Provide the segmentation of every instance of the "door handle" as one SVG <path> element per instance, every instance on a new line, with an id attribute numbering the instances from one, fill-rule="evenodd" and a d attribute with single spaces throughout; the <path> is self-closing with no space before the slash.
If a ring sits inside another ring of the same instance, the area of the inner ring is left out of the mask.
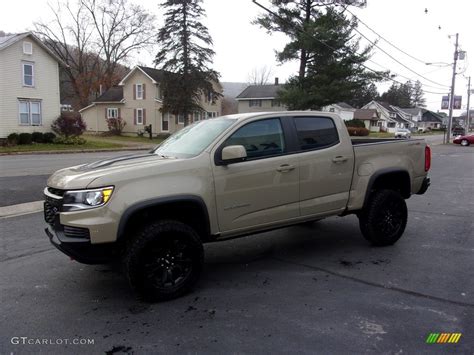
<path id="1" fill-rule="evenodd" d="M 287 172 L 291 171 L 295 169 L 295 166 L 287 164 L 284 164 L 282 165 L 277 168 L 278 173 L 279 172 Z"/>
<path id="2" fill-rule="evenodd" d="M 332 162 L 337 163 L 342 163 L 347 161 L 349 159 L 346 157 L 342 156 L 338 156 L 334 158 L 333 157 Z"/>

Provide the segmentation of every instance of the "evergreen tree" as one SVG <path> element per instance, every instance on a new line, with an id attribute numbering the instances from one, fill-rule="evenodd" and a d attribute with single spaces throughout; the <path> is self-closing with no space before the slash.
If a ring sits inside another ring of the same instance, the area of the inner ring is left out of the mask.
<path id="1" fill-rule="evenodd" d="M 202 98 L 214 102 L 222 95 L 214 89 L 213 83 L 218 82 L 219 74 L 209 66 L 215 53 L 211 48 L 213 43 L 207 28 L 200 22 L 206 11 L 201 7 L 202 0 L 166 0 L 160 6 L 166 9 L 165 22 L 158 34 L 158 43 L 160 49 L 155 58 L 155 64 L 164 71 L 162 84 L 163 96 L 163 110 L 176 115 L 183 115 L 185 119 L 185 126 L 189 121 L 189 114 L 198 111 L 204 111 L 200 103 Z"/>
<path id="2" fill-rule="evenodd" d="M 413 107 L 426 107 L 426 100 L 424 97 L 424 93 L 422 87 L 422 85 L 420 81 L 416 81 L 414 86 L 413 87 L 411 101 Z"/>
<path id="3" fill-rule="evenodd" d="M 381 80 L 382 72 L 373 73 L 367 70 L 362 66 L 370 56 L 371 46 L 360 50 L 359 41 L 352 33 L 357 24 L 355 20 L 350 20 L 330 6 L 324 13 L 320 9 L 320 2 L 313 0 L 273 0 L 272 2 L 276 16 L 270 13 L 261 16 L 254 22 L 270 32 L 280 32 L 286 34 L 290 39 L 282 51 L 277 53 L 277 58 L 281 63 L 297 59 L 299 60 L 299 68 L 298 75 L 291 77 L 279 93 L 279 99 L 291 109 L 317 109 L 335 102 L 352 100 L 373 81 Z"/>
<path id="4" fill-rule="evenodd" d="M 375 84 L 374 83 L 370 83 L 370 84 L 360 90 L 359 94 L 355 96 L 351 99 L 346 102 L 355 108 L 360 108 L 367 104 L 368 103 L 374 100 L 378 100 L 380 97 L 379 93 Z"/>
<path id="5" fill-rule="evenodd" d="M 404 108 L 425 107 L 424 102 L 425 102 L 424 95 L 423 91 L 421 87 L 421 84 L 418 80 L 414 85 L 409 81 L 404 84 L 393 83 L 389 90 L 381 95 L 381 100 L 387 102 L 392 105 Z"/>

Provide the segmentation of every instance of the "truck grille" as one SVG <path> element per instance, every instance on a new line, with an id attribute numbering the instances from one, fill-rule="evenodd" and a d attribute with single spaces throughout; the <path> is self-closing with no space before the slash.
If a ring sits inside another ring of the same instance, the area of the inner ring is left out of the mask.
<path id="1" fill-rule="evenodd" d="M 63 196 L 65 192 L 65 190 L 55 189 L 56 188 L 47 187 L 48 192 L 50 192 L 50 193 L 59 197 L 63 197 Z"/>
<path id="2" fill-rule="evenodd" d="M 45 194 L 44 211 L 44 217 L 46 222 L 51 225 L 55 225 L 57 221 L 59 223 L 58 217 L 60 212 L 63 201 L 62 197 L 64 194 L 63 190 L 56 189 L 48 187 L 47 189 L 49 193 L 55 196 L 58 196 L 58 198 L 53 198 Z"/>

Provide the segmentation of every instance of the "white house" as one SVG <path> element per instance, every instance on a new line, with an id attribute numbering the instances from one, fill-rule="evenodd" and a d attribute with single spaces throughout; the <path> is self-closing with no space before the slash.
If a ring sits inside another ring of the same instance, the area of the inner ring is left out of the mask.
<path id="1" fill-rule="evenodd" d="M 346 121 L 354 119 L 354 113 L 357 110 L 348 104 L 343 102 L 341 102 L 339 103 L 332 104 L 322 108 L 322 111 L 327 112 L 333 112 L 339 114 L 339 115 L 342 119 Z"/>
<path id="2" fill-rule="evenodd" d="M 380 130 L 388 132 L 393 133 L 395 132 L 397 128 L 410 128 L 412 124 L 410 120 L 407 115 L 403 115 L 394 107 L 385 102 L 372 101 L 361 108 L 363 109 L 375 109 L 379 116 L 380 122 Z"/>
<path id="3" fill-rule="evenodd" d="M 60 114 L 59 64 L 63 65 L 60 59 L 56 56 L 31 32 L 0 36 L 0 138 L 6 138 L 10 133 L 39 132 L 46 132 L 51 130 L 51 124 Z"/>
<path id="4" fill-rule="evenodd" d="M 261 112 L 286 111 L 287 109 L 277 98 L 278 92 L 282 87 L 279 83 L 278 78 L 275 78 L 275 84 L 255 85 L 250 85 L 241 92 L 236 98 L 238 105 L 238 113 Z"/>

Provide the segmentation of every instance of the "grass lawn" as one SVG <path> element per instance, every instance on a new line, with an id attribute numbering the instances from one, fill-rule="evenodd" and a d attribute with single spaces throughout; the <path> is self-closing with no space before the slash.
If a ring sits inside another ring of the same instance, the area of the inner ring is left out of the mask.
<path id="1" fill-rule="evenodd" d="M 9 147 L 0 147 L 0 153 L 24 152 L 45 151 L 51 151 L 80 150 L 97 149 L 116 148 L 120 148 L 124 146 L 120 144 L 103 141 L 92 141 L 88 140 L 84 145 L 77 145 L 55 144 L 38 143 L 27 145 L 20 145 Z"/>
<path id="2" fill-rule="evenodd" d="M 154 137 L 151 141 L 149 137 L 127 136 L 108 136 L 88 135 L 84 135 L 83 137 L 92 142 L 112 142 L 121 141 L 125 143 L 128 142 L 134 143 L 153 144 L 155 145 L 160 143 L 165 139 Z"/>
<path id="3" fill-rule="evenodd" d="M 393 138 L 394 136 L 394 134 L 393 133 L 383 132 L 371 132 L 370 131 L 369 138 Z"/>

